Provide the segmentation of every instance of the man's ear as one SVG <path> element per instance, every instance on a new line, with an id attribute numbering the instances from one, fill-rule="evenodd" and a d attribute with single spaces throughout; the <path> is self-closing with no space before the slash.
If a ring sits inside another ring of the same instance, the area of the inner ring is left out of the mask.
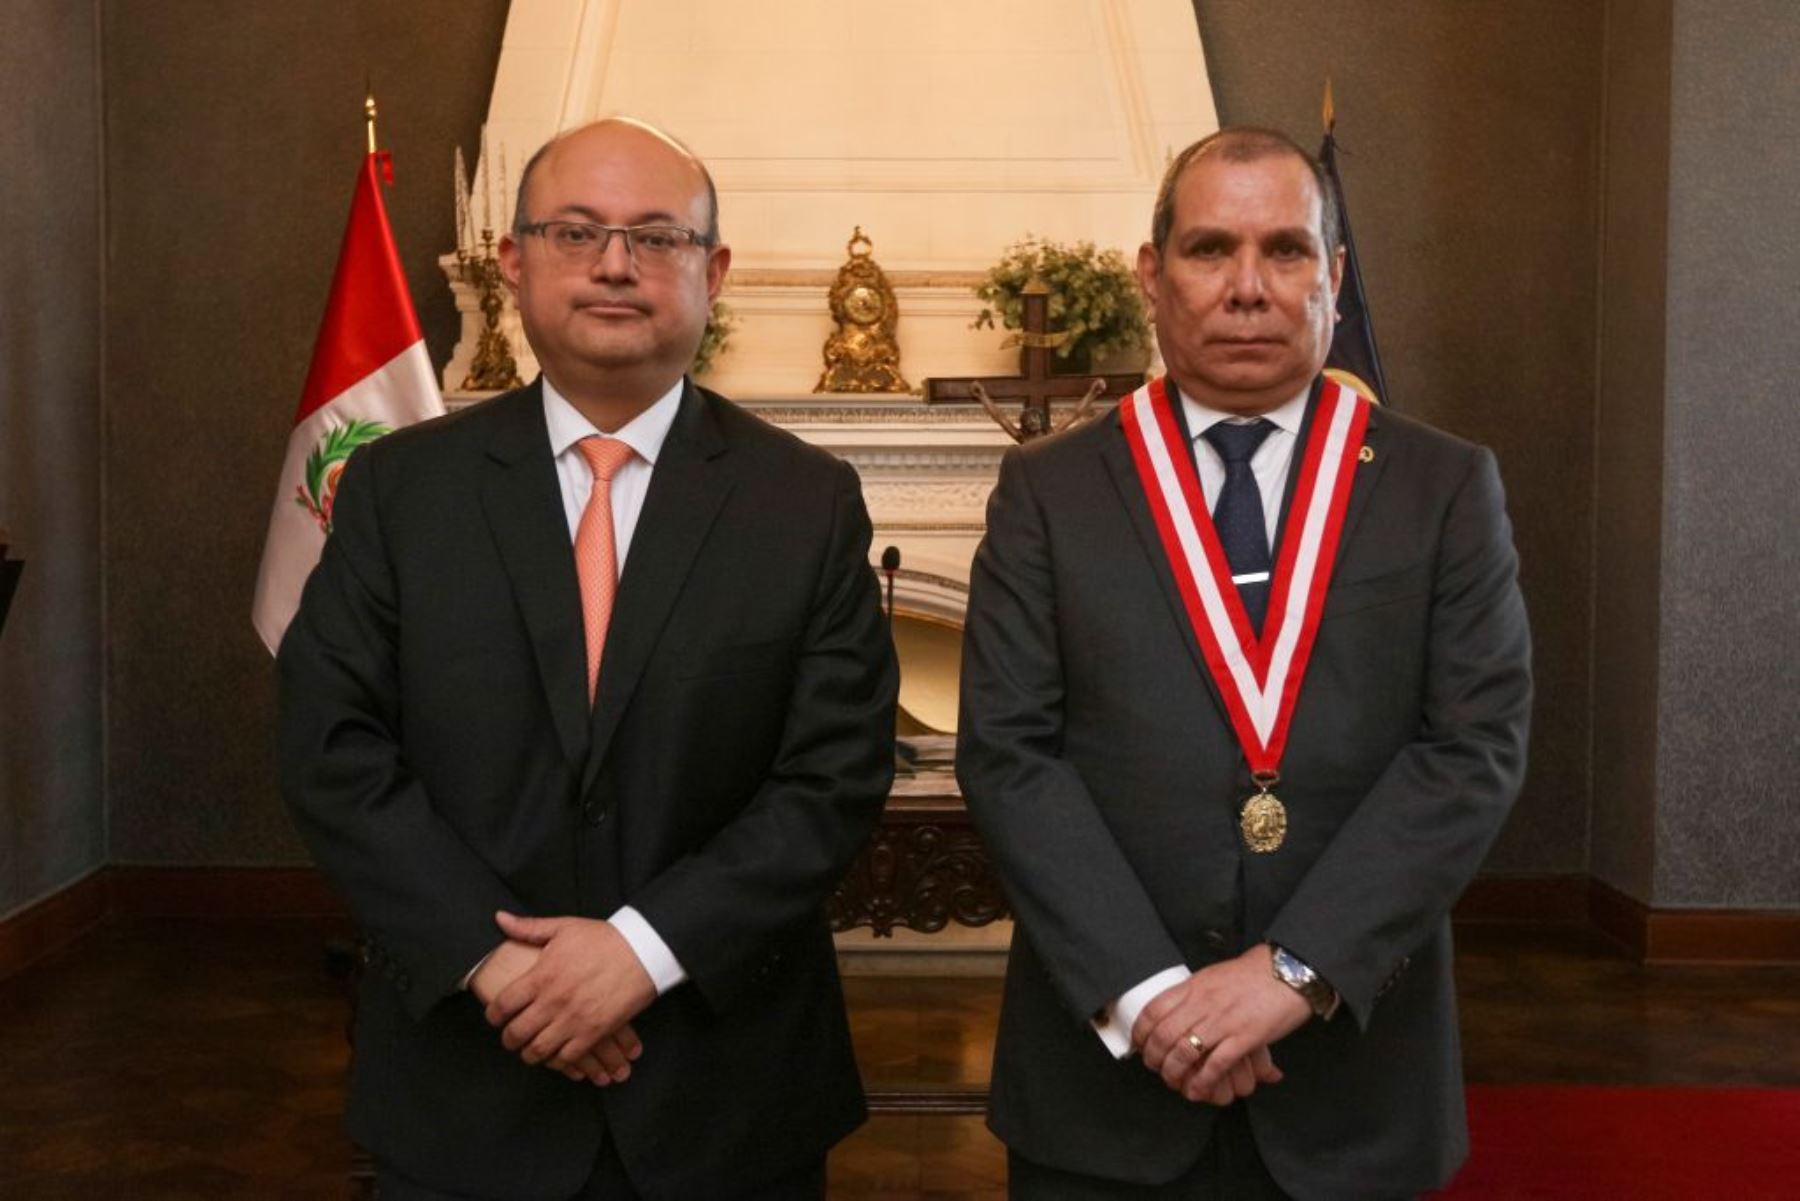
<path id="1" fill-rule="evenodd" d="M 709 301 L 716 301 L 720 294 L 731 260 L 731 250 L 728 245 L 720 244 L 710 250 L 707 265 L 707 290 Z"/>
<path id="2" fill-rule="evenodd" d="M 1331 292 L 1334 302 L 1338 296 L 1342 285 L 1346 258 L 1346 249 L 1343 245 L 1339 245 L 1332 254 L 1329 275 Z"/>
<path id="3" fill-rule="evenodd" d="M 502 235 L 498 245 L 498 261 L 503 281 L 516 298 L 518 289 L 523 248 L 512 233 L 508 232 Z"/>
<path id="4" fill-rule="evenodd" d="M 1153 319 L 1155 314 L 1155 300 L 1158 289 L 1161 259 L 1157 249 L 1150 242 L 1144 242 L 1138 252 L 1136 273 L 1139 286 L 1145 303 Z"/>

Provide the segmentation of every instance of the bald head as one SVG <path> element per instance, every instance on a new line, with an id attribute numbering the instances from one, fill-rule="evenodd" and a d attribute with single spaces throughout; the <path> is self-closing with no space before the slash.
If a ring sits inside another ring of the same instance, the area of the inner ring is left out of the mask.
<path id="1" fill-rule="evenodd" d="M 530 204 L 530 189 L 534 176 L 543 165 L 562 152 L 592 144 L 636 145 L 648 153 L 668 153 L 689 166 L 706 198 L 706 216 L 699 230 L 708 246 L 720 241 L 720 231 L 717 192 L 712 177 L 702 161 L 680 140 L 651 124 L 630 117 L 616 116 L 601 119 L 557 135 L 538 149 L 527 162 L 521 174 L 516 197 L 512 227 L 515 237 L 523 235 L 526 226 L 543 217 L 534 217 Z"/>

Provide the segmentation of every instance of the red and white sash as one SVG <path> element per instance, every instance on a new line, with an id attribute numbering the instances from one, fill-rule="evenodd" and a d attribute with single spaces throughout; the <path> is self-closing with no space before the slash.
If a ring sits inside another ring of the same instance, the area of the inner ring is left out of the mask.
<path id="1" fill-rule="evenodd" d="M 1330 379 L 1325 379 L 1300 462 L 1292 508 L 1277 553 L 1266 620 L 1260 640 L 1252 631 L 1224 551 L 1204 500 L 1191 446 L 1182 440 L 1164 377 L 1149 381 L 1118 406 L 1122 424 L 1167 557 L 1196 637 L 1228 711 L 1253 777 L 1276 775 L 1327 593 L 1370 406 L 1368 399 Z"/>

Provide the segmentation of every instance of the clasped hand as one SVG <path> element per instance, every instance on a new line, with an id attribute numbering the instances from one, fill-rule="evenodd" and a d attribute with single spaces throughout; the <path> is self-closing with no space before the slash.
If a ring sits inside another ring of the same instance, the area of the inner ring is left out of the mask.
<path id="1" fill-rule="evenodd" d="M 1270 948 L 1260 945 L 1235 958 L 1204 968 L 1150 1000 L 1132 1027 L 1132 1042 L 1147 1069 L 1157 1073 L 1168 1087 L 1191 1101 L 1223 1106 L 1250 1095 L 1258 1085 L 1279 1084 L 1283 1074 L 1274 1064 L 1269 1047 L 1306 1022 L 1313 1015 L 1304 997 L 1272 975 Z M 1203 1049 L 1196 1049 L 1187 1036 L 1199 1038 Z"/>
<path id="2" fill-rule="evenodd" d="M 501 1031 L 502 1044 L 532 1065 L 542 1064 L 575 1080 L 587 1080 L 599 1085 L 621 1082 L 630 1076 L 630 1064 L 642 1055 L 642 1045 L 629 1022 L 656 998 L 655 986 L 630 946 L 608 921 L 570 917 L 528 918 L 500 912 L 496 920 L 507 939 L 479 968 L 469 986 L 485 1006 L 485 1020 Z"/>

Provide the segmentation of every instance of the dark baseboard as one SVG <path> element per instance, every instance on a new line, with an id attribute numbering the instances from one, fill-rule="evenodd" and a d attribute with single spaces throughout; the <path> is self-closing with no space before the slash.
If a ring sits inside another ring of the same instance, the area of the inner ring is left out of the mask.
<path id="1" fill-rule="evenodd" d="M 1581 928 L 1596 930 L 1637 961 L 1649 963 L 1800 964 L 1800 911 L 1654 909 L 1602 882 L 1581 874 L 1477 878 L 1455 908 L 1454 919 L 1462 927 Z M 345 918 L 346 909 L 313 867 L 144 866 L 126 865 L 104 868 L 0 922 L 0 980 L 77 939 L 111 916 L 240 919 Z"/>
<path id="2" fill-rule="evenodd" d="M 1477 877 L 1454 908 L 1453 919 L 1458 926 L 1583 926 L 1590 920 L 1588 881 L 1585 874 Z"/>
<path id="3" fill-rule="evenodd" d="M 1473 882 L 1454 911 L 1458 926 L 1577 927 L 1596 931 L 1630 957 L 1645 964 L 1800 964 L 1800 911 L 1654 908 L 1602 881 L 1572 874 L 1530 877 L 1482 877 Z"/>
<path id="4" fill-rule="evenodd" d="M 1590 913 L 1593 926 L 1622 947 L 1634 958 L 1652 964 L 1706 963 L 1745 965 L 1800 963 L 1800 912 L 1732 909 L 1653 908 L 1601 881 L 1590 881 Z"/>
<path id="5" fill-rule="evenodd" d="M 1648 944 L 1648 927 L 1649 907 L 1642 902 L 1597 879 L 1589 879 L 1587 883 L 1588 907 L 1588 924 L 1632 958 L 1641 962 L 1645 961 Z"/>
<path id="6" fill-rule="evenodd" d="M 346 917 L 346 909 L 313 867 L 134 866 L 124 865 L 101 868 L 48 897 L 0 921 L 0 980 L 82 937 L 111 917 L 171 917 L 255 920 Z"/>
<path id="7" fill-rule="evenodd" d="M 0 980 L 5 979 L 36 961 L 71 943 L 101 923 L 108 914 L 107 869 L 100 868 L 47 897 L 0 921 Z"/>
<path id="8" fill-rule="evenodd" d="M 1645 959 L 1652 963 L 1715 963 L 1753 965 L 1792 965 L 1800 962 L 1800 913 L 1775 911 L 1716 910 L 1659 910 L 1651 911 Z"/>
<path id="9" fill-rule="evenodd" d="M 248 867 L 208 866 L 189 867 L 122 865 L 108 869 L 112 912 L 123 915 L 158 917 L 277 918 L 339 917 L 347 910 L 314 867 L 306 866 Z"/>

